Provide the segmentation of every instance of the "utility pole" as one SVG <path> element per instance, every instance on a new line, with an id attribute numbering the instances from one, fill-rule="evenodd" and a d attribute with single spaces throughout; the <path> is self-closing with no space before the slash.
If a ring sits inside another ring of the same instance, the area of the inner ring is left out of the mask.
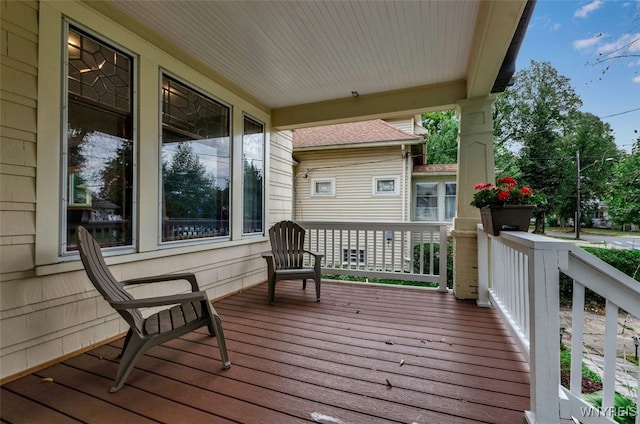
<path id="1" fill-rule="evenodd" d="M 575 224 L 575 238 L 577 241 L 580 237 L 580 224 L 581 214 L 580 209 L 581 211 L 580 202 L 580 187 L 581 179 L 580 172 L 581 174 L 580 167 L 580 154 L 578 149 L 576 152 L 576 167 L 577 171 L 576 188 L 576 208 L 574 224 Z"/>

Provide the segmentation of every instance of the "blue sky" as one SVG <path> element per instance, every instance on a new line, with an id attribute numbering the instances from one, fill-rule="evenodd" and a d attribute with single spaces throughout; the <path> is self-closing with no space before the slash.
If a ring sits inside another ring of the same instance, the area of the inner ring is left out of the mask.
<path id="1" fill-rule="evenodd" d="M 585 1 L 563 0 L 538 0 L 518 56 L 517 70 L 528 68 L 531 59 L 539 62 L 547 61 L 562 75 L 570 79 L 570 83 L 583 102 L 582 111 L 594 114 L 612 126 L 617 145 L 628 152 L 634 140 L 640 136 L 640 0 L 591 0 Z M 624 52 L 632 57 L 610 60 L 598 65 L 597 59 Z M 609 70 L 602 73 L 607 65 Z"/>

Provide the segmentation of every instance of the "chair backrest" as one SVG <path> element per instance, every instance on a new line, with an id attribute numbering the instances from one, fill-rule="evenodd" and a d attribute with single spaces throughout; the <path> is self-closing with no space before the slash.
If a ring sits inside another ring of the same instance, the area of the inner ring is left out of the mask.
<path id="1" fill-rule="evenodd" d="M 303 267 L 304 261 L 304 248 L 305 230 L 298 224 L 292 221 L 282 221 L 273 225 L 269 231 L 270 241 L 276 269 L 298 269 Z"/>
<path id="2" fill-rule="evenodd" d="M 79 225 L 76 229 L 76 235 L 80 256 L 87 275 L 94 286 L 107 302 L 127 300 L 132 300 L 133 298 L 124 288 L 122 284 L 118 282 L 110 271 L 105 262 L 99 245 L 87 229 Z M 116 310 L 132 327 L 140 329 L 143 319 L 142 314 L 136 309 L 128 310 Z"/>

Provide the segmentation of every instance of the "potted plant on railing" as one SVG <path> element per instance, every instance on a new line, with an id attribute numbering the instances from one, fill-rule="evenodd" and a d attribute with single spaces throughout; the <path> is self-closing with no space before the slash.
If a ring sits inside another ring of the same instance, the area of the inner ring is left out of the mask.
<path id="1" fill-rule="evenodd" d="M 535 208 L 535 196 L 531 187 L 519 185 L 514 178 L 507 176 L 499 179 L 496 185 L 489 183 L 481 183 L 476 185 L 472 205 L 480 209 L 483 227 L 485 232 L 497 236 L 502 229 L 520 231 L 528 231 L 531 217 Z"/>

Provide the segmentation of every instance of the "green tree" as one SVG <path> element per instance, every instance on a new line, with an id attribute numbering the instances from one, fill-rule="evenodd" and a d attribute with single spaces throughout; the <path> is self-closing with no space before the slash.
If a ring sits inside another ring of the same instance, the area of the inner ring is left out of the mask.
<path id="1" fill-rule="evenodd" d="M 544 232 L 544 220 L 547 213 L 558 208 L 562 200 L 560 196 L 561 188 L 570 173 L 568 160 L 557 164 L 549 163 L 569 154 L 563 146 L 562 137 L 567 125 L 568 117 L 575 113 L 581 105 L 581 101 L 570 84 L 569 79 L 561 75 L 547 62 L 531 61 L 529 68 L 516 73 L 514 85 L 507 88 L 504 93 L 498 96 L 494 105 L 494 140 L 498 147 L 518 151 L 519 165 L 522 183 L 528 184 L 535 190 L 543 192 L 547 199 L 547 204 L 536 211 L 536 232 Z"/>
<path id="2" fill-rule="evenodd" d="M 444 164 L 457 163 L 457 150 L 458 146 L 457 141 L 459 130 L 459 122 L 454 110 L 449 110 L 422 114 L 423 127 L 428 130 L 427 153 L 427 164 Z"/>
<path id="3" fill-rule="evenodd" d="M 568 118 L 563 140 L 565 151 L 573 153 L 575 161 L 571 161 L 573 166 L 567 182 L 560 187 L 560 201 L 555 212 L 559 217 L 565 219 L 574 216 L 576 209 L 577 178 L 578 166 L 580 167 L 580 199 L 581 221 L 589 226 L 591 217 L 608 190 L 608 182 L 621 154 L 615 143 L 613 132 L 609 124 L 605 123 L 598 117 L 590 113 L 580 112 L 574 112 Z"/>
<path id="4" fill-rule="evenodd" d="M 217 203 L 220 203 L 220 195 L 215 188 L 213 180 L 206 175 L 206 169 L 199 159 L 188 142 L 179 142 L 176 151 L 170 163 L 163 161 L 163 179 L 165 210 L 164 215 L 169 218 L 211 218 L 215 216 Z"/>
<path id="5" fill-rule="evenodd" d="M 630 154 L 626 155 L 620 160 L 613 173 L 613 177 L 609 183 L 605 198 L 607 203 L 607 210 L 614 223 L 621 225 L 635 223 L 640 223 L 640 138 L 638 138 L 635 143 Z"/>
<path id="6" fill-rule="evenodd" d="M 130 140 L 125 140 L 120 143 L 115 155 L 105 163 L 105 167 L 101 171 L 101 175 L 102 185 L 99 192 L 100 197 L 116 205 L 120 208 L 116 213 L 123 215 L 126 219 L 130 217 L 132 205 L 126 201 L 133 198 L 133 142 Z"/>

